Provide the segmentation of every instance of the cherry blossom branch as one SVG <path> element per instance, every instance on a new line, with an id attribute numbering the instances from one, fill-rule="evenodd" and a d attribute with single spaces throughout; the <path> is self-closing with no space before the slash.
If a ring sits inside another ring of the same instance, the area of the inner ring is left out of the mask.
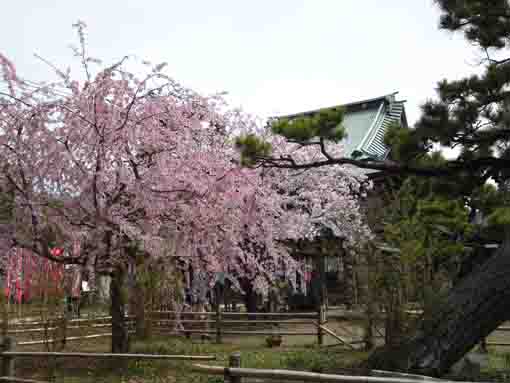
<path id="1" fill-rule="evenodd" d="M 14 96 L 15 95 L 10 94 L 0 91 L 0 95 L 2 95 L 10 98 L 17 102 L 18 102 L 28 107 L 33 107 L 32 105 L 23 100 L 18 97 Z"/>

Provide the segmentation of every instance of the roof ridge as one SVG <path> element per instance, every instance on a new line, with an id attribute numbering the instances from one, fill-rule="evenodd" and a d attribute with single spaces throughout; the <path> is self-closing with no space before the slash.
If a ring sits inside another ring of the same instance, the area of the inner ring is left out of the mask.
<path id="1" fill-rule="evenodd" d="M 271 118 L 289 118 L 301 116 L 331 109 L 341 107 L 351 107 L 362 104 L 367 103 L 386 100 L 395 103 L 405 103 L 406 100 L 398 101 L 393 98 L 400 92 L 395 90 L 395 92 L 383 95 L 378 97 L 361 100 L 344 104 L 340 104 L 327 107 L 323 107 L 302 112 L 295 113 L 284 115 L 278 116 L 274 116 Z M 394 99 L 390 101 L 391 97 Z"/>

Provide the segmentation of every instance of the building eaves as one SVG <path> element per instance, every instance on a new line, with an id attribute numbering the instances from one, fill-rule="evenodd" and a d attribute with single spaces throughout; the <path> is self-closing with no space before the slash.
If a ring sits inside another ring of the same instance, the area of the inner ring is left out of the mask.
<path id="1" fill-rule="evenodd" d="M 273 116 L 272 118 L 280 119 L 283 118 L 290 118 L 288 119 L 299 117 L 307 116 L 315 114 L 319 112 L 333 109 L 338 108 L 345 108 L 347 113 L 348 112 L 359 109 L 364 109 L 369 107 L 369 104 L 378 104 L 384 101 L 389 102 L 394 101 L 395 97 L 398 92 L 394 92 L 386 95 L 354 102 L 315 109 L 307 111 L 285 115 L 277 116 Z"/>

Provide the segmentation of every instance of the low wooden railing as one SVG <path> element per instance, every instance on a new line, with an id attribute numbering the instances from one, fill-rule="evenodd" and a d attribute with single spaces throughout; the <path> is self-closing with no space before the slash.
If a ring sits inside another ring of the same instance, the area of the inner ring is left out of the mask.
<path id="1" fill-rule="evenodd" d="M 0 381 L 35 383 L 46 383 L 33 380 L 16 377 L 15 362 L 15 358 L 36 358 L 51 359 L 55 360 L 59 358 L 72 358 L 113 359 L 117 360 L 121 359 L 142 360 L 161 360 L 184 361 L 211 361 L 216 360 L 216 356 L 212 355 L 169 355 L 147 354 L 135 354 L 103 353 L 89 353 L 51 352 L 40 352 L 32 351 L 28 352 L 20 351 L 14 351 L 14 342 L 9 338 L 5 338 L 1 344 L 2 352 L 0 353 L 1 361 Z"/>
<path id="2" fill-rule="evenodd" d="M 178 323 L 184 326 L 182 333 L 186 335 L 196 334 L 203 335 L 215 335 L 216 339 L 216 343 L 222 343 L 223 335 L 267 336 L 316 336 L 318 344 L 322 345 L 325 332 L 323 327 L 327 322 L 327 314 L 323 307 L 315 313 L 311 312 L 297 313 L 225 312 L 221 311 L 213 312 L 198 312 L 156 311 L 150 313 L 151 321 L 156 329 L 168 330 L 173 325 Z M 282 330 L 279 325 L 311 325 L 314 330 L 302 331 L 296 331 Z M 246 330 L 235 328 L 236 325 L 274 325 L 275 327 L 271 329 Z M 247 319 L 242 319 L 242 317 L 247 317 Z"/>
<path id="3" fill-rule="evenodd" d="M 256 379 L 269 382 L 291 381 L 296 382 L 331 383 L 415 383 L 419 382 L 424 383 L 436 383 L 440 382 L 449 383 L 454 383 L 449 381 L 424 376 L 408 374 L 394 374 L 398 376 L 387 376 L 383 377 L 375 376 L 353 376 L 328 374 L 289 370 L 241 368 L 241 354 L 238 351 L 229 357 L 229 367 L 194 364 L 192 368 L 194 372 L 203 374 L 224 376 L 225 382 L 236 383 L 242 383 L 244 379 Z M 394 373 L 384 372 L 388 375 Z"/>
<path id="4" fill-rule="evenodd" d="M 147 313 L 146 320 L 152 322 L 154 330 L 165 334 L 182 335 L 189 337 L 193 335 L 214 336 L 217 343 L 222 343 L 225 336 L 233 335 L 254 336 L 315 336 L 319 345 L 323 345 L 325 336 L 332 336 L 341 344 L 350 348 L 354 345 L 361 345 L 364 341 L 360 339 L 350 339 L 353 335 L 346 330 L 348 340 L 328 328 L 328 320 L 343 321 L 357 320 L 362 318 L 359 313 L 340 313 L 328 314 L 324 309 L 317 312 L 283 313 L 211 312 L 199 312 L 155 311 Z M 111 316 L 69 320 L 65 326 L 66 341 L 77 341 L 111 336 Z M 51 332 L 59 328 L 56 322 L 50 324 L 38 321 L 10 324 L 7 334 L 19 337 L 17 344 L 21 346 L 60 342 L 64 339 L 52 339 Z M 133 330 L 134 321 L 132 316 L 127 316 L 127 322 L 128 330 Z M 289 327 L 299 325 L 310 325 L 306 328 L 294 329 Z M 37 334 L 45 334 L 46 339 L 37 339 Z M 175 332 L 177 323 L 183 326 Z M 24 335 L 28 336 L 35 335 L 27 339 Z"/>
<path id="5" fill-rule="evenodd" d="M 325 311 L 319 312 L 283 313 L 207 312 L 154 311 L 149 313 L 147 320 L 151 321 L 155 330 L 162 333 L 188 336 L 195 335 L 212 336 L 218 343 L 222 343 L 225 336 L 233 335 L 252 336 L 315 336 L 319 345 L 324 344 L 324 336 L 331 336 L 341 344 L 350 348 L 362 346 L 365 342 L 359 335 L 350 334 L 347 327 L 344 335 L 337 335 L 328 324 L 330 321 L 349 322 L 363 319 L 363 314 L 358 312 L 329 313 Z M 102 317 L 74 319 L 68 321 L 66 325 L 66 341 L 78 341 L 111 336 L 111 316 Z M 63 339 L 53 339 L 46 334 L 58 329 L 57 324 L 50 324 L 40 321 L 11 323 L 6 334 L 19 337 L 18 346 L 24 346 L 58 342 Z M 489 337 L 486 343 L 489 346 L 496 346 L 501 347 L 510 346 L 510 342 Z M 134 316 L 127 316 L 126 324 L 132 333 L 134 325 Z M 495 333 L 510 332 L 510 325 L 496 328 Z M 309 324 L 309 328 L 293 329 L 289 326 L 305 326 Z M 180 332 L 174 331 L 178 322 L 182 325 Z M 375 339 L 384 337 L 383 333 L 373 335 Z M 45 334 L 46 339 L 34 335 Z"/>
<path id="6" fill-rule="evenodd" d="M 17 346 L 23 346 L 62 342 L 68 342 L 107 337 L 111 337 L 111 316 L 100 316 L 102 317 L 80 318 L 68 320 L 65 326 L 66 337 L 53 338 L 49 335 L 60 328 L 56 323 L 63 318 L 53 318 L 49 321 L 45 322 L 41 321 L 29 321 L 10 323 L 7 331 L 7 335 L 24 338 L 23 335 L 42 334 L 39 338 L 46 335 L 45 339 L 39 339 L 21 340 L 17 341 Z M 83 334 L 84 333 L 72 335 L 74 330 L 101 330 L 101 328 L 109 332 L 99 332 Z M 128 329 L 134 326 L 133 316 L 126 316 Z M 128 331 L 132 333 L 135 331 Z"/>

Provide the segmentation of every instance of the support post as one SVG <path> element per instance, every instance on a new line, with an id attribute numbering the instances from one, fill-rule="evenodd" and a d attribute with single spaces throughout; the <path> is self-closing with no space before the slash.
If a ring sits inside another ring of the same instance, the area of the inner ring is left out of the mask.
<path id="1" fill-rule="evenodd" d="M 487 354 L 488 353 L 487 344 L 487 338 L 483 338 L 481 342 L 480 343 L 479 348 L 481 353 Z"/>
<path id="2" fill-rule="evenodd" d="M 318 321 L 319 326 L 317 326 L 317 333 L 318 343 L 319 345 L 323 345 L 323 340 L 324 336 L 322 327 L 321 327 L 324 323 L 324 307 L 321 303 L 319 306 L 318 313 L 318 318 L 317 323 Z"/>
<path id="3" fill-rule="evenodd" d="M 15 370 L 14 357 L 5 355 L 2 355 L 2 376 L 8 376 L 13 377 L 15 374 Z M 9 337 L 5 337 L 3 340 L 2 349 L 3 352 L 12 351 L 14 347 L 14 343 L 13 339 Z"/>
<path id="4" fill-rule="evenodd" d="M 374 325 L 374 318 L 376 314 L 373 301 L 371 296 L 369 296 L 368 300 L 365 313 L 366 313 L 366 318 L 364 322 L 364 329 L 363 338 L 365 345 L 365 351 L 371 351 L 375 346 L 374 335 L 373 331 Z"/>
<path id="5" fill-rule="evenodd" d="M 57 365 L 57 358 L 55 355 L 54 357 L 50 357 L 48 358 L 49 370 L 49 376 L 48 378 L 49 382 L 56 382 L 57 376 L 56 377 Z"/>
<path id="6" fill-rule="evenodd" d="M 317 329 L 318 344 L 323 346 L 324 337 L 323 330 L 321 327 L 325 322 L 325 309 L 327 300 L 326 279 L 326 257 L 321 255 L 319 262 L 319 294 L 318 317 L 318 323 L 319 325 Z"/>
<path id="7" fill-rule="evenodd" d="M 216 343 L 221 345 L 222 341 L 221 331 L 222 325 L 222 318 L 221 305 L 221 301 L 220 299 L 222 294 L 221 293 L 221 288 L 219 284 L 216 285 L 215 293 L 216 299 L 215 298 L 216 308 Z"/>
<path id="8" fill-rule="evenodd" d="M 225 369 L 225 381 L 227 381 L 231 383 L 241 383 L 241 377 L 233 376 L 230 375 L 229 368 L 241 368 L 241 356 L 240 352 L 236 352 L 232 354 L 231 354 L 229 358 L 229 366 L 230 367 Z"/>
<path id="9" fill-rule="evenodd" d="M 328 302 L 327 279 L 326 270 L 327 272 L 327 256 L 323 255 L 321 258 L 320 263 L 320 295 L 321 305 L 327 310 Z"/>

